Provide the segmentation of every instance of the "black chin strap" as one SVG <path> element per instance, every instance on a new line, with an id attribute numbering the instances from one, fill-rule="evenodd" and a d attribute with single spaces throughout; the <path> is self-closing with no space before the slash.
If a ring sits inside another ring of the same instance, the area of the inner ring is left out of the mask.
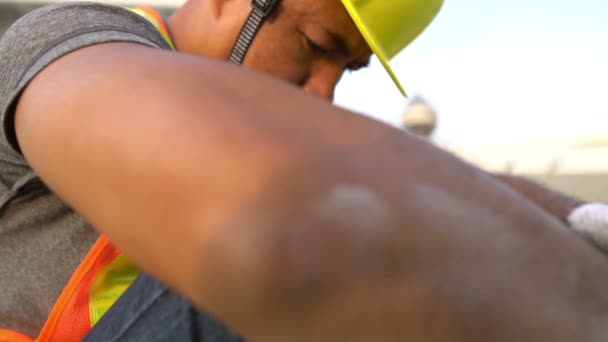
<path id="1" fill-rule="evenodd" d="M 254 38 L 266 17 L 271 13 L 278 1 L 279 0 L 251 0 L 252 6 L 252 10 L 247 19 L 232 50 L 231 54 L 229 58 L 229 62 L 235 64 L 240 64 L 242 63 L 249 48 Z"/>

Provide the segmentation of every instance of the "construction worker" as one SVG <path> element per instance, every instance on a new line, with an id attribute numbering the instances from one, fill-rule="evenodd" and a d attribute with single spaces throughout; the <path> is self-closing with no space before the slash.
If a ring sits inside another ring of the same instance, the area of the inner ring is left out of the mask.
<path id="1" fill-rule="evenodd" d="M 131 10 L 92 3 L 75 3 L 46 7 L 26 15 L 7 32 L 0 44 L 1 177 L 0 258 L 0 341 L 14 341 L 143 340 L 178 341 L 202 336 L 195 323 L 176 330 L 181 318 L 162 306 L 148 306 L 146 315 L 123 308 L 157 301 L 160 291 L 138 291 L 151 283 L 150 277 L 136 279 L 140 268 L 228 326 L 227 341 L 238 335 L 252 341 L 511 341 L 516 340 L 597 341 L 606 339 L 608 259 L 566 228 L 567 216 L 580 203 L 541 188 L 509 190 L 505 183 L 402 131 L 330 105 L 334 88 L 344 70 L 364 67 L 374 52 L 404 93 L 387 61 L 419 35 L 440 10 L 442 0 L 252 0 L 189 0 L 166 22 L 150 9 Z M 99 331 L 116 333 L 112 338 L 99 337 Z"/>

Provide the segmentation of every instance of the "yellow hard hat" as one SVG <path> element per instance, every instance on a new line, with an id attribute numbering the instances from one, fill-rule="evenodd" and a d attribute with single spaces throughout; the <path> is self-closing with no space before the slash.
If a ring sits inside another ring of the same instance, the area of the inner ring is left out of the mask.
<path id="1" fill-rule="evenodd" d="M 405 91 L 389 64 L 390 60 L 419 36 L 435 17 L 443 4 L 443 0 L 341 0 L 354 22 L 372 50 L 376 55 L 403 95 L 407 96 Z"/>

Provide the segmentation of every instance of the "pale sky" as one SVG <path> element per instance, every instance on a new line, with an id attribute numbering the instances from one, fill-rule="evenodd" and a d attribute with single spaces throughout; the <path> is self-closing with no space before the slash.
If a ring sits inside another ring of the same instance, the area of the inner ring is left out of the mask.
<path id="1" fill-rule="evenodd" d="M 439 114 L 439 128 L 435 138 L 447 143 L 515 142 L 596 135 L 608 136 L 608 0 L 446 0 L 443 10 L 428 30 L 408 48 L 391 62 L 410 95 L 421 94 L 434 105 Z M 398 124 L 406 102 L 394 87 L 378 62 L 374 60 L 370 68 L 345 76 L 339 86 L 336 95 L 336 103 L 394 124 Z"/>

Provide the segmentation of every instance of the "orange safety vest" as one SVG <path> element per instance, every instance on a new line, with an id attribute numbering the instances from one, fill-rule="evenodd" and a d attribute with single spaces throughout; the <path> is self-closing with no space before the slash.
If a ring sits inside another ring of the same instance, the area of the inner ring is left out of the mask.
<path id="1" fill-rule="evenodd" d="M 52 310 L 38 337 L 35 339 L 15 331 L 0 328 L 0 342 L 80 342 L 112 305 L 126 290 L 139 274 L 139 270 L 125 259 L 118 249 L 114 247 L 106 236 L 102 235 L 98 239 L 74 273 L 54 305 Z M 146 7 L 139 7 L 131 10 L 147 19 L 154 25 L 174 51 L 175 47 L 163 19 L 156 10 Z"/>

